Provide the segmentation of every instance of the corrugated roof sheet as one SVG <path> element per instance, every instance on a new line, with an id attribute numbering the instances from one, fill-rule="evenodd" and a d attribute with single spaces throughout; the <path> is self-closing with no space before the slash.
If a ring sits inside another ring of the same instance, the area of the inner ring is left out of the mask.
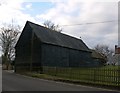
<path id="1" fill-rule="evenodd" d="M 49 29 L 45 27 L 41 26 L 37 24 L 35 24 L 31 22 L 27 21 L 27 22 L 31 27 L 33 30 L 33 31 L 36 35 L 41 41 L 42 42 L 56 45 L 64 47 L 66 47 L 79 50 L 89 51 L 90 53 L 90 50 L 86 45 L 81 39 L 78 39 L 74 37 L 69 36 L 65 34 L 59 33 L 61 32 L 52 31 Z"/>

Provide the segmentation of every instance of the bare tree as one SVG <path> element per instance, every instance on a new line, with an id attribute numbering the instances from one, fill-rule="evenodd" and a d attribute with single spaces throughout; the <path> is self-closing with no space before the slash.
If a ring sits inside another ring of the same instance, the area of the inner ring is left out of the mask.
<path id="1" fill-rule="evenodd" d="M 15 57 L 15 51 L 14 47 L 17 41 L 17 37 L 19 33 L 20 27 L 18 26 L 13 26 L 13 23 L 12 25 L 8 25 L 6 28 L 5 26 L 1 28 L 0 39 L 0 43 L 1 41 L 0 46 L 1 46 L 3 55 L 2 56 L 2 63 L 6 65 L 6 69 L 8 69 L 8 67 L 11 62 Z"/>
<path id="2" fill-rule="evenodd" d="M 111 49 L 110 48 L 108 45 L 101 45 L 99 44 L 94 47 L 95 51 L 101 54 L 107 63 L 109 56 L 113 53 L 115 52 Z"/>
<path id="3" fill-rule="evenodd" d="M 50 29 L 54 31 L 61 32 L 63 30 L 58 26 L 60 25 L 55 25 L 53 22 L 46 20 L 43 24 L 45 27 Z"/>

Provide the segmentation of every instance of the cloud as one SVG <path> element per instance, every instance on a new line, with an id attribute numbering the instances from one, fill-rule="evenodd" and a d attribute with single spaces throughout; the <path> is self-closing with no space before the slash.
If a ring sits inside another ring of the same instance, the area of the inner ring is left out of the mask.
<path id="1" fill-rule="evenodd" d="M 23 7 L 23 5 L 22 4 L 26 1 L 20 0 L 2 0 L 5 2 L 1 2 L 0 11 L 0 25 L 2 25 L 4 23 L 11 24 L 12 20 L 15 22 L 17 22 L 15 23 L 23 27 L 26 21 L 29 20 L 35 22 L 36 22 L 34 17 L 33 17 L 29 14 L 22 12 L 25 8 L 28 8 L 28 5 L 27 7 Z M 30 4 L 29 7 L 30 9 Z"/>
<path id="2" fill-rule="evenodd" d="M 31 9 L 32 8 L 32 4 L 30 3 L 26 5 L 27 10 L 28 9 Z"/>
<path id="3" fill-rule="evenodd" d="M 118 10 L 118 6 L 117 2 L 88 2 L 90 3 L 84 2 L 78 2 L 78 0 L 65 0 L 61 2 L 62 1 L 58 0 L 56 2 L 53 0 L 48 0 L 53 2 L 50 3 L 53 3 L 53 7 L 52 7 L 47 10 L 43 12 L 45 13 L 36 14 L 36 16 L 33 16 L 29 13 L 23 12 L 23 10 L 32 9 L 32 2 L 33 2 L 37 2 L 38 1 L 34 1 L 30 2 L 29 0 L 28 1 L 22 0 L 3 0 L 1 1 L 0 10 L 0 20 L 1 24 L 4 23 L 11 23 L 12 18 L 13 19 L 17 22 L 16 23 L 22 26 L 24 26 L 24 25 L 27 20 L 40 24 L 44 22 L 46 20 L 50 20 L 54 22 L 55 24 L 64 25 L 79 24 L 83 24 L 91 22 L 98 22 L 112 20 L 117 20 Z M 117 33 L 118 34 L 117 30 L 118 26 L 117 27 L 117 22 L 112 22 L 110 23 L 103 23 L 87 25 L 71 26 L 60 26 L 63 28 L 63 32 L 61 33 L 65 33 L 78 38 L 81 37 L 86 44 L 91 48 L 95 46 L 95 45 L 99 43 L 102 44 L 102 43 L 111 45 L 112 48 L 116 43 L 117 45 L 118 37 Z M 26 5 L 27 6 L 23 6 L 24 1 L 25 2 L 29 2 Z"/>
<path id="4" fill-rule="evenodd" d="M 5 6 L 13 9 L 22 9 L 21 5 L 23 2 L 23 0 L 1 0 L 0 3 L 1 1 L 1 5 L 7 5 Z"/>
<path id="5" fill-rule="evenodd" d="M 54 2 L 55 6 L 44 13 L 45 14 L 40 14 L 36 16 L 37 18 L 46 20 L 47 19 L 52 21 L 56 23 L 57 24 L 63 25 L 76 24 L 84 24 L 90 22 L 97 22 L 113 20 L 117 20 L 118 10 L 118 4 L 115 2 L 95 2 L 88 3 L 80 2 L 75 2 L 69 1 L 67 2 Z M 100 43 L 109 44 L 110 41 L 112 45 L 112 48 L 117 42 L 117 22 L 112 22 L 110 23 L 106 23 L 86 25 L 75 26 L 71 26 L 67 27 L 68 26 L 63 26 L 63 33 L 67 33 L 68 34 L 79 38 L 80 37 L 90 46 L 88 47 L 93 47 L 97 44 Z"/>

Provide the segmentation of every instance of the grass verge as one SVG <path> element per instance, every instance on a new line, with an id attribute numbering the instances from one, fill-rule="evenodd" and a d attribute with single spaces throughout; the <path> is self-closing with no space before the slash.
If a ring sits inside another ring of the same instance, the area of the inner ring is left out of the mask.
<path id="1" fill-rule="evenodd" d="M 37 78 L 49 80 L 58 81 L 68 83 L 78 84 L 83 85 L 96 87 L 101 88 L 111 89 L 120 90 L 120 86 L 113 85 L 109 85 L 105 83 L 97 82 L 91 82 L 93 81 L 89 82 L 84 80 L 78 80 L 70 79 L 62 77 L 54 76 L 45 74 L 41 74 L 34 72 L 20 72 L 22 73 L 18 73 L 20 74 L 32 77 Z"/>

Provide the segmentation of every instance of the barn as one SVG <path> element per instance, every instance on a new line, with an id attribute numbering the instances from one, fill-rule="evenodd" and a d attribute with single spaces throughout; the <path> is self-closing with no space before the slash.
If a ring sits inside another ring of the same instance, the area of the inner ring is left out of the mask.
<path id="1" fill-rule="evenodd" d="M 44 66 L 59 67 L 87 67 L 94 66 L 94 63 L 92 63 L 91 51 L 87 46 L 82 40 L 59 32 L 53 31 L 47 28 L 31 22 L 29 21 L 27 21 L 23 30 L 17 43 L 15 47 L 16 52 L 15 65 L 15 69 L 16 71 L 24 68 L 28 70 L 34 70 L 35 67 L 40 68 L 37 70 L 42 70 L 43 65 Z"/>

